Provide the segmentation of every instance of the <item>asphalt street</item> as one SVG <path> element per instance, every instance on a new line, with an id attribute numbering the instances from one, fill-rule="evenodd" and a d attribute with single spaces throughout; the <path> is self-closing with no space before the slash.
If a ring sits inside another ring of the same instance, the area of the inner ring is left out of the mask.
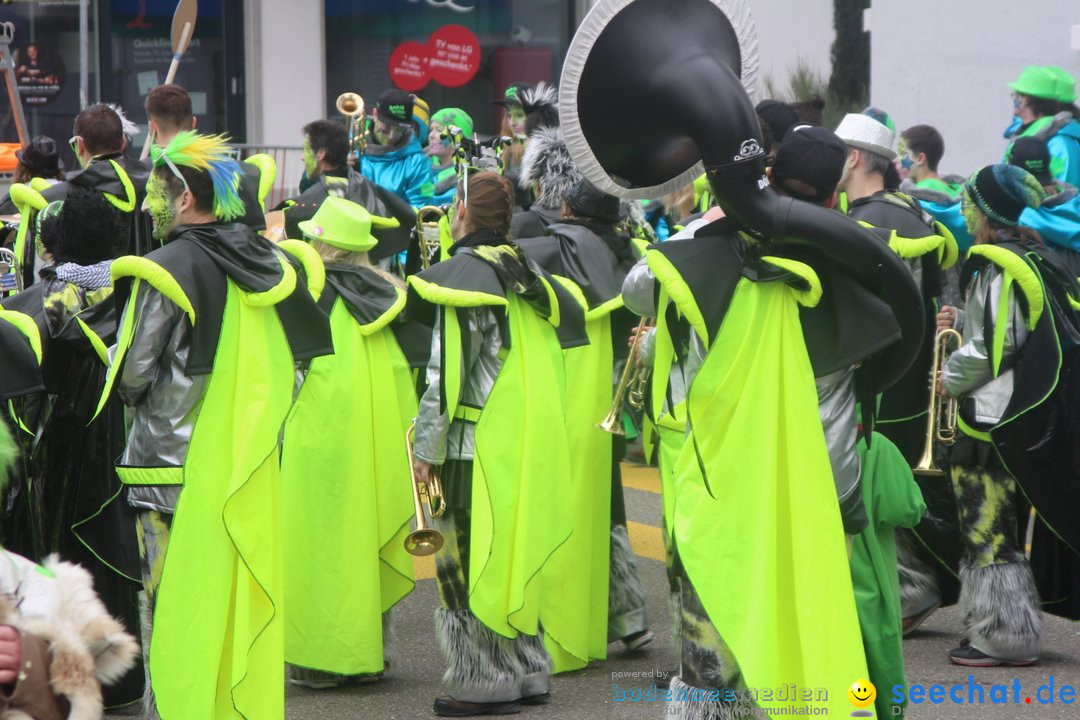
<path id="1" fill-rule="evenodd" d="M 1080 697 L 1072 704 L 1062 703 L 1062 688 L 1070 686 L 1080 695 L 1080 624 L 1045 615 L 1043 656 L 1036 667 L 967 669 L 950 664 L 946 655 L 959 639 L 961 620 L 955 607 L 937 611 L 904 645 L 909 686 L 922 685 L 964 686 L 956 693 L 965 703 L 910 704 L 906 718 L 944 720 L 968 718 L 1052 720 L 1080 718 Z M 626 653 L 619 644 L 609 645 L 609 658 L 582 671 L 555 677 L 550 704 L 523 708 L 520 716 L 550 720 L 617 720 L 665 717 L 665 708 L 661 702 L 614 702 L 613 682 L 621 688 L 649 688 L 656 677 L 673 672 L 677 667 L 667 603 L 667 590 L 659 526 L 660 502 L 654 469 L 628 467 L 626 477 L 626 499 L 632 542 L 639 557 L 639 568 L 648 593 L 648 613 L 656 640 L 637 653 Z M 439 693 L 444 664 L 433 633 L 433 612 L 438 600 L 430 564 L 417 564 L 418 588 L 395 609 L 396 636 L 392 666 L 382 682 L 321 691 L 292 687 L 287 690 L 287 720 L 415 720 L 435 717 L 431 710 L 433 698 Z M 995 684 L 1007 686 L 1008 704 L 992 704 Z M 968 685 L 982 686 L 984 704 L 968 704 L 968 693 L 979 694 Z M 1052 683 L 1054 704 L 1041 704 L 1038 697 L 1046 698 Z M 1014 693 L 1021 703 L 1013 703 Z"/>

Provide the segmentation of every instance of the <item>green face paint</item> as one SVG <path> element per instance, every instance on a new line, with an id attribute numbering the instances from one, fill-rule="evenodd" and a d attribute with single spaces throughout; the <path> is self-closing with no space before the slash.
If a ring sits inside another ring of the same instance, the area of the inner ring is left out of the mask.
<path id="1" fill-rule="evenodd" d="M 142 208 L 150 215 L 153 225 L 153 237 L 162 242 L 176 223 L 177 215 L 165 184 L 156 173 L 151 173 L 146 185 L 146 196 Z"/>
<path id="2" fill-rule="evenodd" d="M 303 147 L 303 160 L 306 176 L 310 179 L 315 179 L 317 160 L 315 154 L 312 149 L 310 143 L 310 138 L 305 137 Z"/>
<path id="3" fill-rule="evenodd" d="M 508 110 L 508 118 L 511 130 L 515 137 L 525 137 L 525 111 L 519 106 L 510 106 Z"/>
<path id="4" fill-rule="evenodd" d="M 977 234 L 977 227 L 981 213 L 977 208 L 966 189 L 963 192 L 961 209 L 967 232 L 974 238 Z"/>

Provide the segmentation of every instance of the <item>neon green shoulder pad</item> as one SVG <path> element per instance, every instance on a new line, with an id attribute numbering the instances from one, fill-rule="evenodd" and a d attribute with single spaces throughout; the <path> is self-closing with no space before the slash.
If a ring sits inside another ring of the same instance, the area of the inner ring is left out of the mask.
<path id="1" fill-rule="evenodd" d="M 508 306 L 507 298 L 479 291 L 465 290 L 438 285 L 423 279 L 416 275 L 411 275 L 407 280 L 420 297 L 434 304 L 457 307 Z"/>
<path id="2" fill-rule="evenodd" d="M 176 279 L 163 267 L 145 257 L 131 256 L 123 256 L 114 261 L 111 265 L 110 272 L 114 285 L 118 279 L 129 277 L 143 280 L 160 292 L 183 310 L 188 316 L 193 327 L 196 321 L 195 310 L 190 300 Z"/>
<path id="3" fill-rule="evenodd" d="M 938 221 L 934 221 L 935 230 L 944 238 L 944 242 L 939 249 L 939 261 L 941 268 L 947 270 L 954 266 L 958 260 L 959 256 L 959 249 L 958 244 L 953 234 L 945 225 Z"/>
<path id="4" fill-rule="evenodd" d="M 276 305 L 290 296 L 296 290 L 297 275 L 292 265 L 281 255 L 276 255 L 281 267 L 283 275 L 277 284 L 263 292 L 250 292 L 237 288 L 241 298 L 247 305 L 257 307 L 266 307 Z"/>
<path id="5" fill-rule="evenodd" d="M 309 243 L 300 240 L 286 239 L 278 242 L 278 247 L 299 260 L 305 271 L 307 282 L 308 291 L 317 302 L 325 286 L 325 265 L 320 255 Z"/>
<path id="6" fill-rule="evenodd" d="M 135 210 L 136 200 L 136 195 L 133 183 L 124 169 L 114 160 L 109 161 L 114 169 L 124 189 L 126 198 L 120 198 L 109 193 L 103 193 L 106 199 L 115 207 L 120 211 L 124 213 L 130 213 Z"/>
<path id="7" fill-rule="evenodd" d="M 11 310 L 6 310 L 0 309 L 0 320 L 6 321 L 12 325 L 26 337 L 36 357 L 38 364 L 42 362 L 42 342 L 39 328 L 32 317 L 23 313 Z"/>
<path id="8" fill-rule="evenodd" d="M 1045 300 L 1042 284 L 1036 272 L 1025 259 L 1008 249 L 999 246 L 983 244 L 970 247 L 969 254 L 982 256 L 1012 276 L 1027 300 L 1029 310 L 1027 324 L 1029 331 L 1035 328 L 1044 310 Z"/>
<path id="9" fill-rule="evenodd" d="M 908 259 L 917 258 L 931 252 L 939 252 L 945 242 L 945 238 L 939 235 L 930 235 L 919 238 L 912 238 L 902 237 L 894 230 L 890 233 L 889 245 L 901 258 Z"/>
<path id="10" fill-rule="evenodd" d="M 812 267 L 802 262 L 787 258 L 772 256 L 763 256 L 761 260 L 793 274 L 804 281 L 810 286 L 806 289 L 792 288 L 794 295 L 799 303 L 806 307 L 816 307 L 822 295 L 822 288 L 820 279 Z"/>
<path id="11" fill-rule="evenodd" d="M 40 192 L 29 185 L 21 183 L 16 183 L 11 185 L 8 192 L 13 204 L 19 209 L 20 213 L 24 213 L 29 209 L 37 211 L 43 210 L 46 206 L 47 202 Z"/>
<path id="12" fill-rule="evenodd" d="M 264 153 L 258 153 L 247 158 L 243 161 L 256 167 L 260 172 L 260 176 L 258 194 L 260 205 L 264 213 L 266 209 L 265 205 L 265 201 L 276 179 L 277 169 L 276 161 L 271 155 Z"/>
<path id="13" fill-rule="evenodd" d="M 29 182 L 30 187 L 37 191 L 42 193 L 52 187 L 52 183 L 47 179 L 40 177 L 33 177 Z"/>
<path id="14" fill-rule="evenodd" d="M 706 323 L 692 291 L 677 269 L 668 259 L 665 255 L 657 250 L 650 250 L 645 253 L 646 261 L 654 276 L 680 312 L 694 329 L 706 349 L 710 346 L 710 340 Z"/>

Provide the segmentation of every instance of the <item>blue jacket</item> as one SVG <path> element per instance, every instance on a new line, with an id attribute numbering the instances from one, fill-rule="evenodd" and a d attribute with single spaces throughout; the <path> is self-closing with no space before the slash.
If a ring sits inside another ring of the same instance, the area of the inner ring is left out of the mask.
<path id="1" fill-rule="evenodd" d="M 456 196 L 458 177 L 452 160 L 446 167 L 440 167 L 432 164 L 431 182 L 433 186 L 431 204 L 441 207 L 452 203 Z"/>
<path id="2" fill-rule="evenodd" d="M 1052 168 L 1056 160 L 1060 165 L 1060 169 L 1055 175 L 1055 179 L 1075 187 L 1080 187 L 1080 123 L 1073 119 L 1063 127 L 1047 141 L 1047 147 L 1052 159 Z"/>
<path id="3" fill-rule="evenodd" d="M 419 141 L 413 136 L 409 143 L 401 148 L 380 154 L 364 154 L 361 164 L 361 173 L 376 184 L 394 192 L 406 200 L 414 207 L 418 207 L 430 204 L 432 187 L 431 180 L 431 159 L 424 154 Z"/>
<path id="4" fill-rule="evenodd" d="M 1044 116 L 1027 126 L 1016 137 L 1034 137 L 1045 141 L 1051 158 L 1050 170 L 1055 180 L 1080 188 L 1080 124 L 1066 111 L 1053 116 Z M 1004 162 L 1008 162 L 1008 158 L 1011 153 L 1011 146 L 1006 152 Z"/>
<path id="5" fill-rule="evenodd" d="M 1067 187 L 1061 192 L 1046 199 L 1039 209 L 1025 209 L 1020 218 L 1020 224 L 1036 230 L 1048 244 L 1080 252 L 1080 198 L 1075 187 Z"/>
<path id="6" fill-rule="evenodd" d="M 956 241 L 961 254 L 965 254 L 975 241 L 967 230 L 966 223 L 961 210 L 961 197 L 956 197 L 924 187 L 920 188 L 910 181 L 905 181 L 901 186 L 901 192 L 908 194 L 917 199 L 923 210 L 929 213 L 952 233 Z"/>

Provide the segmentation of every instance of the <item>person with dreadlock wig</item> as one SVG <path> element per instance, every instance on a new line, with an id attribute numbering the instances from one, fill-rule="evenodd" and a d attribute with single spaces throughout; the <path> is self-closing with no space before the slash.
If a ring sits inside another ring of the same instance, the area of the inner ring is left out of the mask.
<path id="1" fill-rule="evenodd" d="M 397 221 L 372 216 L 362 207 L 344 198 L 328 197 L 312 219 L 299 224 L 312 252 L 325 263 L 325 284 L 318 296 L 319 307 L 330 316 L 335 354 L 311 362 L 285 426 L 282 444 L 283 528 L 285 552 L 286 651 L 291 683 L 317 689 L 334 687 L 350 679 L 377 680 L 385 670 L 391 640 L 390 609 L 414 589 L 412 560 L 403 547 L 413 513 L 405 435 L 417 407 L 413 377 L 393 331 L 405 306 L 406 290 L 400 279 L 371 265 L 368 253 L 377 243 L 370 229 Z"/>
<path id="2" fill-rule="evenodd" d="M 54 553 L 91 571 L 95 587 L 113 614 L 134 628 L 138 622 L 136 594 L 139 588 L 138 551 L 132 511 L 109 501 L 121 489 L 112 464 L 123 448 L 125 428 L 122 404 L 115 400 L 90 424 L 108 367 L 105 348 L 114 342 L 117 318 L 109 269 L 117 236 L 123 234 L 123 216 L 98 193 L 78 186 L 70 188 L 59 214 L 39 213 L 46 225 L 39 236 L 50 249 L 54 262 L 42 270 L 41 281 L 4 301 L 2 315 L 36 337 L 40 355 L 41 390 L 12 398 L 9 408 L 17 419 L 26 477 L 23 487 L 32 489 L 17 499 L 33 517 L 33 557 L 42 558 Z M 129 704 L 142 697 L 143 683 L 141 668 L 109 691 L 109 705 Z M 13 348 L 0 339 L 0 354 L 6 358 Z"/>
<path id="3" fill-rule="evenodd" d="M 231 159 L 225 137 L 181 132 L 164 148 L 154 148 L 144 208 L 153 220 L 154 238 L 164 246 L 144 257 L 121 257 L 111 267 L 115 290 L 123 306 L 115 350 L 100 406 L 114 389 L 131 409 L 127 443 L 116 467 L 130 505 L 136 509 L 142 576 L 149 611 L 143 622 L 144 647 L 149 646 L 147 716 L 172 718 L 253 717 L 272 719 L 284 717 L 284 676 L 279 485 L 279 433 L 293 398 L 294 362 L 331 352 L 329 327 L 303 280 L 283 251 L 235 220 L 244 210 L 237 192 L 237 163 Z"/>
<path id="4" fill-rule="evenodd" d="M 1062 361 L 1061 346 L 1071 332 L 1075 341 L 1075 315 L 1064 296 L 1077 294 L 1075 281 L 1069 275 L 1056 293 L 1056 256 L 1047 250 L 1035 232 L 1018 224 L 1023 210 L 1040 206 L 1044 190 L 1036 178 L 1020 167 L 1000 164 L 981 168 L 965 183 L 963 201 L 969 232 L 976 240 L 962 274 L 961 287 L 966 301 L 963 310 L 944 305 L 937 316 L 938 329 L 955 328 L 962 333 L 963 343 L 946 362 L 939 391 L 959 401 L 959 438 L 950 450 L 950 476 L 956 494 L 962 542 L 960 605 L 965 624 L 965 638 L 949 655 L 952 662 L 964 666 L 1031 665 L 1039 658 L 1041 629 L 1040 605 L 1032 570 L 1019 543 L 1017 527 L 1017 482 L 1039 506 L 1027 461 L 1016 462 L 999 433 L 1051 395 Z M 1055 449 L 1048 439 L 1038 451 L 1025 454 L 1053 454 Z M 1058 475 L 1039 480 L 1060 482 L 1065 479 Z"/>

